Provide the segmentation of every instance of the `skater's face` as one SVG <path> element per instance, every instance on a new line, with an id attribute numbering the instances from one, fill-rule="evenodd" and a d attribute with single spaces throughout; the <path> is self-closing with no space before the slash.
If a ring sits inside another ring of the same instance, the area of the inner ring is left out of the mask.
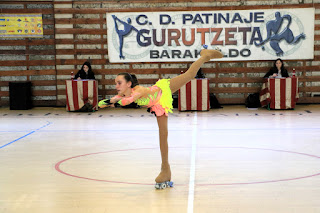
<path id="1" fill-rule="evenodd" d="M 115 80 L 116 85 L 116 89 L 118 93 L 118 95 L 122 96 L 123 95 L 128 93 L 128 91 L 131 91 L 131 83 L 132 85 L 131 81 L 126 81 L 126 80 L 123 75 L 118 75 Z"/>
<path id="2" fill-rule="evenodd" d="M 278 70 L 280 70 L 282 65 L 282 62 L 279 60 L 276 61 L 276 66 Z"/>

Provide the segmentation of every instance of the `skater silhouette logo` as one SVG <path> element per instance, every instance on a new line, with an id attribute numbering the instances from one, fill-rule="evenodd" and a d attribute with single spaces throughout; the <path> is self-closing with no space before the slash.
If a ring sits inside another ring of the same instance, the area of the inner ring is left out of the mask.
<path id="1" fill-rule="evenodd" d="M 131 18 L 127 18 L 126 22 L 121 20 L 117 17 L 114 15 L 112 15 L 112 17 L 114 21 L 115 26 L 115 30 L 118 36 L 119 40 L 119 58 L 121 59 L 125 59 L 125 57 L 123 54 L 124 38 L 129 35 L 132 31 L 133 30 L 137 32 L 137 36 L 143 36 L 139 30 L 132 25 L 131 24 Z M 120 29 L 119 24 L 122 24 L 122 28 L 124 29 Z"/>
<path id="2" fill-rule="evenodd" d="M 271 47 L 276 54 L 277 56 L 281 56 L 284 54 L 284 50 L 280 47 L 280 42 L 284 40 L 287 44 L 294 45 L 298 44 L 301 40 L 306 38 L 306 36 L 302 31 L 299 35 L 295 36 L 294 36 L 292 31 L 290 28 L 293 20 L 291 15 L 287 14 L 283 15 L 280 14 L 280 12 L 276 12 L 275 15 L 275 19 L 271 20 L 266 23 L 266 29 L 267 37 L 259 43 L 255 42 L 255 46 L 260 47 L 261 45 L 262 49 L 262 50 L 266 50 L 264 45 L 269 41 Z M 301 30 L 300 27 L 301 29 L 300 23 L 295 23 L 299 26 L 299 30 Z M 296 22 L 299 22 L 299 20 L 295 19 Z"/>

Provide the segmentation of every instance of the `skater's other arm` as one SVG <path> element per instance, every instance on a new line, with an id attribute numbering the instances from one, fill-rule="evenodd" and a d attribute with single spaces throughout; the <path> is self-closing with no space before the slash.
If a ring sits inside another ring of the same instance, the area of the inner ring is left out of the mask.
<path id="1" fill-rule="evenodd" d="M 130 95 L 132 96 L 126 97 L 121 97 L 119 101 L 119 98 L 117 102 L 121 105 L 124 106 L 125 106 L 129 104 L 134 102 L 142 96 L 141 93 L 141 91 L 135 91 Z"/>
<path id="2" fill-rule="evenodd" d="M 111 107 L 115 107 L 115 104 L 110 102 L 112 101 L 109 99 L 105 99 L 100 101 L 99 100 L 98 107 L 101 108 L 106 108 L 107 106 L 107 108 Z"/>
<path id="3" fill-rule="evenodd" d="M 124 97 L 117 95 L 115 96 L 110 99 L 110 103 L 113 104 L 115 104 L 116 103 Z"/>

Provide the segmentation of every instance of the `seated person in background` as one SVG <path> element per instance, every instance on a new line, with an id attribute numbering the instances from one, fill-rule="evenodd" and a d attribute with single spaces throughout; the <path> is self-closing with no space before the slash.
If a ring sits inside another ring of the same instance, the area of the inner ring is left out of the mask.
<path id="1" fill-rule="evenodd" d="M 77 80 L 86 79 L 95 79 L 94 73 L 93 72 L 91 68 L 91 66 L 89 62 L 85 62 L 82 66 L 81 68 L 75 76 L 76 81 Z"/>
<path id="2" fill-rule="evenodd" d="M 283 61 L 279 58 L 274 61 L 274 65 L 264 77 L 265 78 L 271 77 L 271 78 L 273 77 L 274 78 L 289 77 L 287 70 L 284 68 Z"/>

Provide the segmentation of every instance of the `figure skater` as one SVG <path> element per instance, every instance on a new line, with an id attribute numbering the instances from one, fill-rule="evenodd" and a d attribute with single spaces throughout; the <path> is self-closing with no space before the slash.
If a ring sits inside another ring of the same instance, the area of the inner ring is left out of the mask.
<path id="1" fill-rule="evenodd" d="M 171 181 L 171 171 L 168 156 L 168 112 L 172 113 L 173 106 L 172 105 L 173 100 L 171 95 L 195 77 L 201 65 L 210 60 L 216 58 L 222 58 L 223 54 L 217 50 L 213 50 L 203 49 L 200 54 L 200 58 L 193 62 L 189 69 L 184 73 L 171 79 L 162 79 L 157 81 L 155 85 L 147 88 L 139 85 L 135 75 L 127 73 L 119 73 L 115 80 L 117 93 L 119 94 L 109 100 L 107 99 L 99 102 L 99 107 L 101 108 L 113 106 L 113 104 L 118 103 L 123 106 L 134 102 L 141 106 L 148 107 L 150 112 L 156 115 L 159 131 L 160 149 L 162 162 L 160 174 L 155 179 L 157 189 L 162 189 L 168 187 L 172 187 L 173 183 Z"/>

